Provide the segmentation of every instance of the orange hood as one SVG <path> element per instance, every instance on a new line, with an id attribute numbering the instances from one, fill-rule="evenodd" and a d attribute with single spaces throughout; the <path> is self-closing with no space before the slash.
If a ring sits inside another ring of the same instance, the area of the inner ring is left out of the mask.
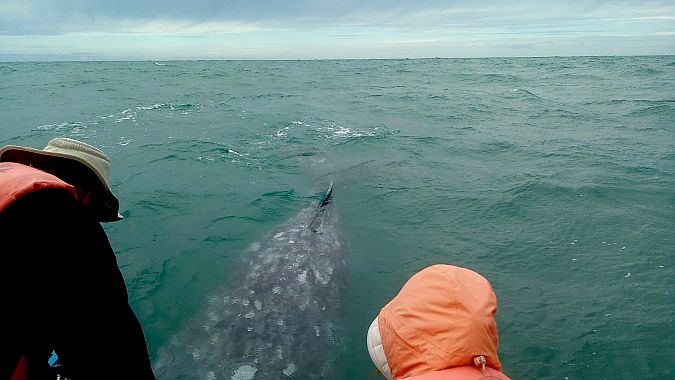
<path id="1" fill-rule="evenodd" d="M 449 265 L 434 265 L 423 270 L 412 277 L 403 287 L 396 297 L 382 309 L 377 319 L 381 344 L 392 378 L 397 379 L 420 375 L 459 366 L 473 366 L 475 357 L 484 356 L 488 367 L 501 371 L 501 364 L 497 355 L 498 341 L 498 333 L 495 318 L 497 307 L 496 297 L 490 283 L 479 274 L 467 269 Z"/>

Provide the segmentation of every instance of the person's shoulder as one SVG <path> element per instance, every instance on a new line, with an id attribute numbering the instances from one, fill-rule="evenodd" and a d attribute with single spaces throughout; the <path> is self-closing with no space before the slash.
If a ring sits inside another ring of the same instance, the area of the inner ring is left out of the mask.
<path id="1" fill-rule="evenodd" d="M 37 224 L 40 220 L 65 221 L 75 219 L 87 220 L 92 218 L 86 212 L 82 205 L 77 202 L 69 192 L 59 189 L 44 189 L 26 194 L 16 200 L 8 207 L 0 213 L 0 224 L 7 224 L 15 223 L 22 220 L 31 221 Z"/>

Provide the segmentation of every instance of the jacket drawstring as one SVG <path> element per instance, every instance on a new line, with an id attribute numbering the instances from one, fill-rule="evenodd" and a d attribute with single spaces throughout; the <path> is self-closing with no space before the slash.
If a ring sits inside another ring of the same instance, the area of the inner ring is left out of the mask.
<path id="1" fill-rule="evenodd" d="M 482 355 L 480 356 L 474 357 L 473 361 L 475 366 L 482 366 L 482 367 L 483 372 L 486 368 L 486 360 L 484 356 Z"/>

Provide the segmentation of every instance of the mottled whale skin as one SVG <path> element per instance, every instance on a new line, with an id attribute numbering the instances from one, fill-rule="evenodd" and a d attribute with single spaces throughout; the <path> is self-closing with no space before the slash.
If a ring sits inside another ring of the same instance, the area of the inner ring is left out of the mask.
<path id="1" fill-rule="evenodd" d="M 336 365 L 344 346 L 340 329 L 346 277 L 346 249 L 335 206 L 331 200 L 332 183 L 323 199 L 316 205 L 305 209 L 271 234 L 265 242 L 253 244 L 245 256 L 245 263 L 232 280 L 208 297 L 208 305 L 205 311 L 182 331 L 175 335 L 167 345 L 159 350 L 154 367 L 155 373 L 161 379 L 328 379 L 341 378 L 336 373 Z"/>

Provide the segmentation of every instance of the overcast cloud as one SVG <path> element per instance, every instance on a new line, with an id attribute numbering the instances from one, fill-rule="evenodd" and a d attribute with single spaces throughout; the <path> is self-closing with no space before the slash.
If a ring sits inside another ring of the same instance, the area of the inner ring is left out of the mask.
<path id="1" fill-rule="evenodd" d="M 0 59 L 112 59 L 349 58 L 424 57 L 432 56 L 567 55 L 675 54 L 675 1 L 570 1 L 544 2 L 539 1 L 389 0 L 362 1 L 346 0 L 296 0 L 282 1 L 242 0 L 226 1 L 204 0 L 181 1 L 171 0 L 67 0 L 59 1 L 37 0 L 0 0 Z"/>

